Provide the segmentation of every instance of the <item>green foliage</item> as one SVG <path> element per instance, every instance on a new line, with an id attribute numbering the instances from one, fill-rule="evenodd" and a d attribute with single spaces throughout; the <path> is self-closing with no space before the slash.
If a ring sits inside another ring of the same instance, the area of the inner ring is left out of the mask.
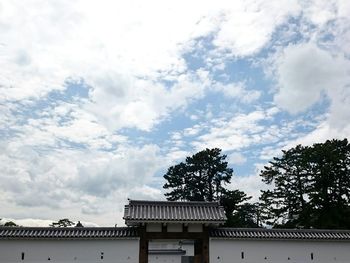
<path id="1" fill-rule="evenodd" d="M 225 155 L 221 155 L 221 149 L 215 148 L 213 149 L 206 149 L 186 158 L 186 161 L 170 167 L 164 177 L 166 181 L 163 187 L 166 189 L 171 189 L 171 191 L 165 194 L 170 201 L 178 200 L 201 201 L 212 201 L 219 200 L 224 190 L 224 185 L 229 183 L 233 174 L 233 169 L 228 168 L 228 164 L 225 160 L 227 156 Z"/>
<path id="2" fill-rule="evenodd" d="M 79 220 L 75 226 L 76 227 L 84 227 L 84 226 Z"/>
<path id="3" fill-rule="evenodd" d="M 225 226 L 244 227 L 258 227 L 259 225 L 258 208 L 256 204 L 245 203 L 247 202 L 244 202 L 252 198 L 248 196 L 242 191 L 236 190 L 225 190 L 221 198 L 220 203 L 224 208 L 227 218 L 227 222 L 226 220 Z"/>
<path id="4" fill-rule="evenodd" d="M 237 211 L 233 214 L 232 219 L 232 223 L 226 225 L 231 226 L 246 228 L 255 228 L 262 227 L 261 221 L 260 218 L 260 207 L 258 203 L 244 203 L 238 207 Z"/>
<path id="5" fill-rule="evenodd" d="M 233 175 L 233 169 L 229 168 L 226 160 L 227 156 L 221 154 L 221 149 L 215 148 L 213 149 L 206 149 L 186 158 L 186 161 L 170 167 L 164 177 L 166 181 L 163 187 L 171 191 L 164 195 L 171 201 L 181 200 L 192 201 L 218 201 L 224 207 L 227 218 L 226 226 L 243 226 L 252 225 L 256 226 L 258 224 L 252 222 L 254 218 L 253 212 L 247 211 L 247 214 L 243 211 L 250 204 L 241 204 L 250 199 L 244 192 L 237 190 L 229 190 L 224 187 L 229 184 Z"/>
<path id="6" fill-rule="evenodd" d="M 0 217 L 0 226 L 9 227 L 14 227 L 19 226 L 17 224 L 12 221 L 8 221 L 3 224 L 1 222 L 2 219 Z"/>
<path id="7" fill-rule="evenodd" d="M 12 227 L 19 226 L 17 224 L 11 221 L 9 221 L 5 223 L 4 226 L 7 227 Z"/>
<path id="8" fill-rule="evenodd" d="M 50 223 L 50 227 L 69 227 L 74 225 L 74 223 L 68 219 L 66 217 L 65 219 L 61 219 L 57 221 L 59 222 L 53 222 L 51 225 Z"/>
<path id="9" fill-rule="evenodd" d="M 350 228 L 350 147 L 347 138 L 343 140 L 328 140 L 324 143 L 318 143 L 311 146 L 303 146 L 299 145 L 286 151 L 282 151 L 283 155 L 280 157 L 276 157 L 260 172 L 264 182 L 272 186 L 272 190 L 262 191 L 261 202 L 262 219 L 273 227 L 306 228 Z"/>

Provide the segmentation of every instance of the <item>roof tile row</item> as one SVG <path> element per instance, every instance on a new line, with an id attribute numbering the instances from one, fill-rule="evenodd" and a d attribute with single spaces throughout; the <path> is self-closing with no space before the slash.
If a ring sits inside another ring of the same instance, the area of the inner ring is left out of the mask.
<path id="1" fill-rule="evenodd" d="M 303 229 L 251 229 L 229 228 L 217 228 L 215 229 L 211 229 L 210 236 L 216 238 L 242 239 L 294 239 L 317 240 L 350 240 L 350 230 L 325 230 Z"/>
<path id="2" fill-rule="evenodd" d="M 87 239 L 91 238 L 98 239 L 106 239 L 125 238 L 138 237 L 138 231 L 136 228 L 124 227 L 114 227 L 104 228 L 86 227 L 82 228 L 70 227 L 55 228 L 51 227 L 0 227 L 0 239 L 9 239 L 26 238 L 30 239 L 45 238 L 70 239 L 68 238 L 77 239 Z"/>
<path id="3" fill-rule="evenodd" d="M 146 201 L 130 200 L 128 205 L 125 206 L 124 220 L 126 220 L 126 224 L 136 222 L 163 221 L 161 222 L 174 221 L 182 222 L 195 221 L 206 222 L 225 223 L 226 217 L 223 208 L 216 202 L 177 202 L 163 201 L 165 202 L 157 201 Z"/>
<path id="4" fill-rule="evenodd" d="M 105 227 L 101 228 L 89 227 L 79 228 L 69 227 L 65 228 L 39 227 L 0 227 L 0 239 L 109 239 L 130 238 L 139 237 L 139 232 L 137 228 L 127 227 Z M 323 230 L 305 229 L 301 230 L 289 229 L 253 229 L 231 228 L 214 228 L 210 230 L 210 237 L 214 238 L 235 239 L 260 239 L 264 240 L 268 239 L 315 240 L 345 240 L 350 241 L 350 230 Z"/>

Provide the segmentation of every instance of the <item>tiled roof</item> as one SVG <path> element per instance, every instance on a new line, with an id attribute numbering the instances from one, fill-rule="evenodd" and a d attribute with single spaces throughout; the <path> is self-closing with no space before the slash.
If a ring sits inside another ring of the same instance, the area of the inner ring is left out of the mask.
<path id="1" fill-rule="evenodd" d="M 326 230 L 304 229 L 252 229 L 230 228 L 217 228 L 210 230 L 210 236 L 214 238 L 244 239 L 291 239 L 318 240 L 346 240 L 350 241 L 350 230 Z"/>
<path id="2" fill-rule="evenodd" d="M 80 228 L 74 227 L 12 227 L 0 227 L 0 239 L 66 239 L 112 239 L 127 238 L 138 237 L 138 232 L 136 228 L 124 227 L 78 227 Z"/>
<path id="3" fill-rule="evenodd" d="M 132 238 L 139 237 L 139 233 L 137 228 L 129 227 L 86 227 L 82 228 L 68 227 L 57 228 L 49 227 L 0 227 L 0 240 L 3 239 L 109 239 Z M 350 230 L 326 230 L 304 229 L 300 230 L 292 229 L 260 229 L 226 228 L 212 228 L 209 233 L 211 238 L 234 239 L 259 239 L 264 240 L 268 239 L 303 240 L 337 240 L 350 241 Z"/>
<path id="4" fill-rule="evenodd" d="M 125 206 L 124 218 L 127 225 L 132 225 L 136 223 L 149 222 L 190 222 L 213 223 L 225 223 L 226 217 L 223 208 L 216 202 L 183 202 L 161 201 L 151 201 L 129 200 L 129 204 Z"/>

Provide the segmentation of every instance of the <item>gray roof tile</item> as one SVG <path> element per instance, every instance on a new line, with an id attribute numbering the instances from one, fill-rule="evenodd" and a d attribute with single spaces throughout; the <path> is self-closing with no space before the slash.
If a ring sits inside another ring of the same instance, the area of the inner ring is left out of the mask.
<path id="1" fill-rule="evenodd" d="M 139 232 L 137 228 L 129 227 L 91 227 L 77 228 L 71 227 L 63 228 L 41 227 L 0 227 L 0 239 L 108 239 L 131 238 L 139 237 Z M 253 229 L 231 228 L 212 228 L 209 233 L 211 238 L 240 239 L 253 239 L 264 240 L 268 239 L 297 240 L 335 240 L 350 241 L 350 230 L 326 230 L 304 229 L 300 230 L 292 229 Z"/>
<path id="2" fill-rule="evenodd" d="M 226 219 L 223 207 L 222 207 L 216 202 L 182 202 L 160 201 L 151 201 L 129 200 L 129 204 L 125 206 L 124 218 L 127 225 L 132 225 L 136 223 L 151 222 L 188 222 L 219 223 L 224 223 Z"/>
<path id="3" fill-rule="evenodd" d="M 290 239 L 294 240 L 298 239 L 311 240 L 346 240 L 350 241 L 350 230 L 327 230 L 305 229 L 254 229 L 232 228 L 214 228 L 210 230 L 210 236 L 214 238 L 242 239 Z"/>
<path id="4" fill-rule="evenodd" d="M 92 238 L 97 239 L 110 239 L 127 238 L 138 237 L 138 232 L 137 228 L 125 227 L 81 227 L 83 228 L 69 227 L 56 228 L 52 227 L 0 227 L 0 239 L 45 239 L 49 238 L 54 239 L 88 239 Z"/>

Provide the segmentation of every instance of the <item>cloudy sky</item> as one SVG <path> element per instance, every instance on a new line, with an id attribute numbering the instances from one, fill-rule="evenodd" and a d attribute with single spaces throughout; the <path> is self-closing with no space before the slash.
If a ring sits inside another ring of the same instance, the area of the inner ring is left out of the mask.
<path id="1" fill-rule="evenodd" d="M 257 198 L 263 185 L 258 177 L 259 169 L 284 148 L 336 138 L 350 138 L 350 1 L 304 0 L 181 1 L 78 1 L 68 0 L 46 1 L 0 0 L 0 218 L 13 219 L 24 225 L 45 225 L 48 221 L 66 217 L 103 226 L 122 225 L 123 208 L 128 198 L 141 199 L 163 199 L 163 174 L 169 166 L 202 149 L 214 147 L 222 148 L 235 172 L 230 188 L 239 188 Z"/>

